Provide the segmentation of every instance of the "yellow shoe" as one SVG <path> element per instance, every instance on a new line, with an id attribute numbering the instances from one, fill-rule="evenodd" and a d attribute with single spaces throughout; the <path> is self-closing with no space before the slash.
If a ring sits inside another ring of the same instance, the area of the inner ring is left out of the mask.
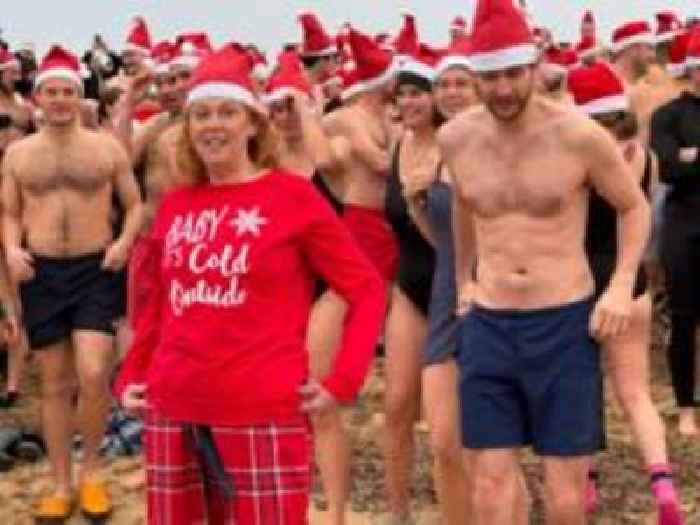
<path id="1" fill-rule="evenodd" d="M 112 502 L 104 483 L 100 482 L 83 482 L 80 487 L 80 505 L 82 513 L 88 518 L 95 519 L 106 518 L 111 514 L 112 508 Z"/>
<path id="2" fill-rule="evenodd" d="M 65 496 L 52 495 L 40 499 L 36 504 L 35 515 L 36 520 L 40 522 L 59 522 L 64 521 L 70 518 L 72 514 L 72 503 L 70 498 Z"/>

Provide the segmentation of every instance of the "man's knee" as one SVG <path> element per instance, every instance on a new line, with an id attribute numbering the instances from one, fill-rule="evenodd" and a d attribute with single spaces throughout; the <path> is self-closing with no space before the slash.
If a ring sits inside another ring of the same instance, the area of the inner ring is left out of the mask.
<path id="1" fill-rule="evenodd" d="M 516 478 L 515 473 L 508 470 L 497 471 L 483 471 L 475 472 L 472 478 L 472 489 L 473 507 L 476 512 L 482 514 L 508 506 L 510 509 L 515 499 Z"/>
<path id="2" fill-rule="evenodd" d="M 585 509 L 584 490 L 574 484 L 557 484 L 557 486 L 550 486 L 547 490 L 547 497 L 545 503 L 548 516 L 570 516 L 585 513 Z"/>
<path id="3" fill-rule="evenodd" d="M 455 429 L 448 425 L 442 426 L 438 424 L 431 427 L 430 440 L 431 449 L 436 462 L 443 468 L 461 468 L 463 465 L 463 455 L 462 447 Z"/>
<path id="4" fill-rule="evenodd" d="M 397 426 L 404 426 L 408 424 L 412 424 L 414 420 L 418 402 L 410 392 L 399 389 L 391 389 L 386 392 L 385 399 L 385 411 L 387 426 L 394 429 Z"/>

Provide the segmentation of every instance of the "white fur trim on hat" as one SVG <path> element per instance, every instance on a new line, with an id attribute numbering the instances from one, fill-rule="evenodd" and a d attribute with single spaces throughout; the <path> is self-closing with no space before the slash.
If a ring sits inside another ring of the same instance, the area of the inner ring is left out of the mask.
<path id="1" fill-rule="evenodd" d="M 83 89 L 83 82 L 80 76 L 80 74 L 71 69 L 65 68 L 57 68 L 53 69 L 49 69 L 38 74 L 35 80 L 35 89 L 38 89 L 43 82 L 53 79 L 59 79 L 71 81 L 78 85 L 81 90 Z"/>
<path id="2" fill-rule="evenodd" d="M 700 56 L 688 56 L 684 64 L 686 70 L 692 68 L 700 68 Z"/>
<path id="3" fill-rule="evenodd" d="M 319 51 L 311 52 L 304 52 L 303 50 L 301 56 L 304 58 L 320 58 L 333 56 L 338 54 L 338 50 L 335 45 L 331 45 L 326 48 Z"/>
<path id="4" fill-rule="evenodd" d="M 156 75 L 165 75 L 169 74 L 170 70 L 170 63 L 156 63 L 153 69 L 153 73 Z"/>
<path id="5" fill-rule="evenodd" d="M 624 50 L 628 47 L 635 44 L 645 44 L 649 45 L 654 46 L 656 42 L 655 38 L 651 32 L 646 32 L 625 38 L 615 43 L 611 43 L 611 48 L 613 52 L 618 53 Z"/>
<path id="6" fill-rule="evenodd" d="M 477 53 L 472 54 L 469 58 L 469 62 L 473 70 L 477 72 L 482 72 L 497 71 L 514 67 L 533 64 L 537 62 L 539 55 L 538 48 L 533 44 L 527 43 L 491 52 Z"/>
<path id="7" fill-rule="evenodd" d="M 459 55 L 449 55 L 442 59 L 438 64 L 435 71 L 435 80 L 439 79 L 442 75 L 452 68 L 457 67 L 463 68 L 468 70 L 472 68 L 468 57 Z"/>
<path id="8" fill-rule="evenodd" d="M 269 105 L 300 94 L 307 96 L 296 89 L 292 87 L 283 87 L 273 91 L 272 93 L 263 96 L 262 101 L 264 104 Z"/>
<path id="9" fill-rule="evenodd" d="M 182 55 L 173 59 L 170 63 L 171 66 L 175 67 L 179 66 L 188 68 L 193 69 L 197 67 L 201 61 L 201 58 L 195 55 Z"/>
<path id="10" fill-rule="evenodd" d="M 677 31 L 671 31 L 655 36 L 655 42 L 657 45 L 663 43 L 670 42 L 680 33 Z"/>
<path id="11" fill-rule="evenodd" d="M 188 95 L 187 104 L 189 105 L 207 98 L 224 98 L 244 104 L 261 114 L 265 114 L 265 110 L 261 105 L 256 97 L 248 90 L 237 84 L 222 82 L 212 82 L 198 85 L 190 91 Z"/>
<path id="12" fill-rule="evenodd" d="M 394 59 L 385 72 L 376 78 L 358 82 L 353 86 L 358 92 L 354 94 L 360 94 L 375 90 L 391 81 L 400 69 L 398 62 Z"/>
<path id="13" fill-rule="evenodd" d="M 398 73 L 402 73 L 404 72 L 413 74 L 421 77 L 431 82 L 435 81 L 436 74 L 435 70 L 429 66 L 421 62 L 411 59 L 401 65 L 398 70 Z"/>
<path id="14" fill-rule="evenodd" d="M 579 106 L 579 108 L 584 114 L 591 115 L 620 111 L 626 111 L 629 107 L 629 101 L 627 95 L 621 94 L 623 95 L 614 95 L 601 98 Z"/>
<path id="15" fill-rule="evenodd" d="M 666 66 L 667 72 L 674 78 L 680 78 L 684 76 L 686 72 L 686 63 L 668 63 Z"/>
<path id="16" fill-rule="evenodd" d="M 20 67 L 20 62 L 16 59 L 18 58 L 14 58 L 1 65 L 0 63 L 0 71 L 2 71 L 11 67 Z"/>
<path id="17" fill-rule="evenodd" d="M 145 55 L 150 55 L 150 51 L 151 52 L 148 48 L 136 45 L 136 44 L 131 43 L 127 43 L 122 52 L 132 51 L 133 52 L 139 53 Z"/>

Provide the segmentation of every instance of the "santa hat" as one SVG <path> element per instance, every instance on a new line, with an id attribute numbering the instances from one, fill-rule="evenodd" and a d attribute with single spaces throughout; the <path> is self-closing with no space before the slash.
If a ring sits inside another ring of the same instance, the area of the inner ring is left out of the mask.
<path id="1" fill-rule="evenodd" d="M 668 56 L 669 60 L 666 66 L 668 73 L 675 78 L 679 78 L 685 75 L 686 71 L 686 62 L 688 47 L 690 39 L 690 32 L 684 31 L 677 34 L 671 42 L 668 51 Z"/>
<path id="2" fill-rule="evenodd" d="M 38 74 L 35 80 L 35 89 L 38 89 L 43 82 L 53 79 L 62 79 L 72 81 L 82 90 L 83 86 L 80 70 L 80 62 L 77 56 L 58 45 L 53 45 L 43 59 L 39 67 Z"/>
<path id="3" fill-rule="evenodd" d="M 365 92 L 374 90 L 387 83 L 393 78 L 396 72 L 396 66 L 393 61 L 391 54 L 379 48 L 372 38 L 354 29 L 350 29 L 349 40 L 352 51 L 353 58 L 356 68 L 357 81 L 355 88 L 360 92 Z"/>
<path id="4" fill-rule="evenodd" d="M 686 68 L 696 68 L 700 67 L 700 25 L 695 25 L 691 31 L 687 51 L 687 55 L 685 65 Z"/>
<path id="5" fill-rule="evenodd" d="M 152 46 L 152 42 L 150 32 L 144 18 L 139 16 L 133 19 L 132 25 L 127 34 L 125 51 L 131 51 L 146 55 L 150 55 Z"/>
<path id="6" fill-rule="evenodd" d="M 471 41 L 472 47 L 470 58 L 470 63 L 473 70 L 479 72 L 494 71 L 536 63 L 538 58 L 538 51 L 523 12 L 515 6 L 512 0 L 479 0 L 476 10 Z"/>
<path id="7" fill-rule="evenodd" d="M 613 52 L 618 53 L 624 50 L 628 47 L 635 44 L 642 44 L 655 45 L 655 40 L 651 28 L 648 22 L 644 21 L 635 21 L 624 24 L 613 31 L 612 42 L 612 48 Z"/>
<path id="8" fill-rule="evenodd" d="M 374 39 L 378 46 L 385 51 L 394 53 L 395 49 L 391 42 L 391 36 L 387 32 L 383 32 L 375 35 Z"/>
<path id="9" fill-rule="evenodd" d="M 192 32 L 190 33 L 184 33 L 178 36 L 175 43 L 176 47 L 175 55 L 172 61 L 172 66 L 178 66 L 193 69 L 207 56 L 213 52 L 213 47 L 208 35 L 202 32 Z"/>
<path id="10" fill-rule="evenodd" d="M 661 11 L 656 14 L 657 25 L 656 36 L 656 42 L 661 43 L 670 42 L 682 28 L 682 22 L 674 12 L 670 11 Z"/>
<path id="11" fill-rule="evenodd" d="M 597 23 L 596 22 L 594 14 L 592 10 L 589 9 L 584 12 L 581 23 L 583 25 L 585 24 L 594 25 Z"/>
<path id="12" fill-rule="evenodd" d="M 279 56 L 276 70 L 270 78 L 266 87 L 264 101 L 267 104 L 278 102 L 297 93 L 305 94 L 310 97 L 312 92 L 312 87 L 304 73 L 303 65 L 297 53 L 293 51 L 288 51 L 283 53 Z"/>
<path id="13" fill-rule="evenodd" d="M 545 52 L 544 57 L 547 63 L 557 66 L 564 71 L 568 71 L 579 63 L 579 57 L 575 50 L 571 49 L 563 49 L 559 47 L 552 47 Z"/>
<path id="14" fill-rule="evenodd" d="M 629 100 L 625 93 L 623 81 L 613 70 L 611 66 L 603 61 L 599 61 L 592 65 L 576 68 L 569 73 L 568 80 L 568 86 L 578 108 L 587 115 L 591 115 L 620 111 L 626 111 L 629 107 Z"/>
<path id="15" fill-rule="evenodd" d="M 467 24 L 465 18 L 458 14 L 451 22 L 450 29 L 454 31 L 460 31 L 467 32 Z"/>
<path id="16" fill-rule="evenodd" d="M 445 56 L 447 51 L 434 48 L 424 43 L 420 43 L 415 54 L 399 66 L 398 73 L 406 72 L 423 78 L 431 82 L 435 81 L 436 75 L 436 68 L 441 59 Z"/>
<path id="17" fill-rule="evenodd" d="M 5 48 L 0 48 L 0 71 L 7 69 L 11 67 L 15 67 L 19 66 L 19 62 L 14 54 L 8 50 L 4 49 Z"/>
<path id="18" fill-rule="evenodd" d="M 157 75 L 164 75 L 169 73 L 171 62 L 176 55 L 177 49 L 173 43 L 167 40 L 159 42 L 153 46 L 151 53 L 151 58 L 154 64 L 154 73 Z"/>
<path id="19" fill-rule="evenodd" d="M 268 65 L 266 57 L 255 45 L 251 44 L 244 49 L 250 57 L 252 61 L 252 69 L 251 74 L 253 78 L 260 80 L 266 79 L 268 75 Z"/>
<path id="20" fill-rule="evenodd" d="M 146 99 L 138 104 L 134 109 L 134 113 L 133 116 L 136 121 L 140 123 L 145 123 L 153 117 L 159 114 L 163 111 L 161 106 L 155 101 L 150 99 Z"/>
<path id="21" fill-rule="evenodd" d="M 469 58 L 472 49 L 470 38 L 464 38 L 454 41 L 440 60 L 435 69 L 435 77 L 436 79 L 443 75 L 448 70 L 454 67 L 460 67 L 466 69 L 471 69 Z"/>
<path id="22" fill-rule="evenodd" d="M 333 41 L 324 29 L 319 19 L 314 13 L 307 12 L 299 15 L 299 22 L 301 23 L 303 32 L 303 42 L 301 54 L 304 57 L 321 57 L 333 55 L 337 53 L 337 49 Z"/>
<path id="23" fill-rule="evenodd" d="M 362 91 L 361 87 L 358 87 L 358 78 L 356 64 L 352 61 L 348 61 L 342 67 L 338 69 L 337 74 L 341 81 L 341 100 L 346 101 L 356 95 L 360 94 Z"/>
<path id="24" fill-rule="evenodd" d="M 209 98 L 226 98 L 243 104 L 261 114 L 265 114 L 265 110 L 254 94 L 254 88 L 250 77 L 251 67 L 251 62 L 249 57 L 230 46 L 226 46 L 221 49 L 206 56 L 193 72 L 190 90 L 187 101 L 188 105 Z"/>
<path id="25" fill-rule="evenodd" d="M 596 41 L 594 37 L 588 35 L 582 37 L 581 41 L 575 46 L 575 51 L 579 57 L 583 60 L 594 57 L 599 53 L 599 48 Z"/>
<path id="26" fill-rule="evenodd" d="M 407 59 L 412 56 L 417 52 L 419 45 L 415 17 L 412 13 L 403 13 L 403 25 L 398 35 L 393 42 L 393 47 L 397 56 Z"/>

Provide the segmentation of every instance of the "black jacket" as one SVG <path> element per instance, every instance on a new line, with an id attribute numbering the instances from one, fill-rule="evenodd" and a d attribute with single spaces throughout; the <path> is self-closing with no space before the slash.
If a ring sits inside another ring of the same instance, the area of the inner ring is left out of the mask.
<path id="1" fill-rule="evenodd" d="M 661 107 L 653 114 L 651 124 L 651 146 L 658 156 L 660 163 L 660 179 L 671 186 L 671 191 L 667 202 L 679 205 L 697 205 L 700 201 L 700 154 L 694 163 L 685 163 L 680 160 L 679 153 L 680 149 L 691 147 L 700 147 L 700 96 L 685 92 L 677 98 Z"/>

